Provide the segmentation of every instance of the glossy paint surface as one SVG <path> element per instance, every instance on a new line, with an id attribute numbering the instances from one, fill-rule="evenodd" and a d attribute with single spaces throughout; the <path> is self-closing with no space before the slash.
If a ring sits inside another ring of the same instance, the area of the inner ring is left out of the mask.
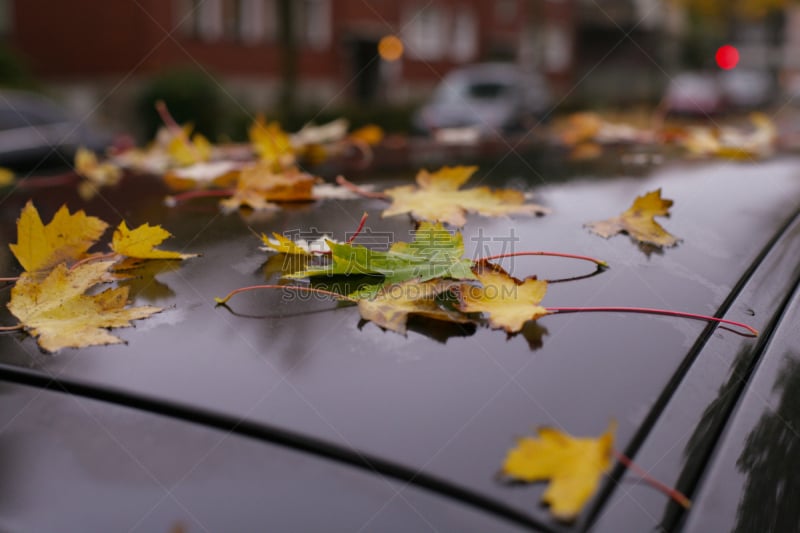
<path id="1" fill-rule="evenodd" d="M 121 187 L 84 204 L 68 191 L 38 191 L 32 196 L 46 219 L 64 202 L 115 223 L 124 217 L 130 227 L 145 222 L 161 224 L 175 235 L 170 248 L 204 254 L 181 265 L 161 263 L 130 284 L 137 303 L 169 306 L 165 312 L 119 333 L 129 344 L 44 354 L 23 334 L 0 336 L 0 364 L 6 373 L 20 369 L 43 378 L 84 386 L 123 403 L 163 404 L 217 419 L 219 426 L 244 424 L 267 440 L 279 433 L 284 444 L 318 449 L 321 456 L 348 457 L 368 470 L 370 459 L 380 460 L 377 470 L 444 492 L 533 527 L 562 530 L 538 503 L 545 485 L 509 486 L 495 480 L 495 474 L 515 438 L 545 424 L 577 435 L 599 435 L 612 418 L 618 421 L 617 449 L 637 451 L 663 404 L 692 365 L 696 344 L 708 327 L 704 322 L 633 314 L 599 313 L 549 316 L 529 325 L 526 336 L 417 321 L 405 337 L 359 321 L 357 308 L 318 298 L 302 298 L 273 290 L 239 295 L 227 307 L 216 307 L 213 299 L 241 286 L 277 281 L 281 264 L 260 249 L 254 233 L 305 231 L 314 228 L 342 240 L 367 210 L 373 246 L 410 238 L 414 225 L 405 217 L 380 219 L 381 200 L 329 200 L 291 206 L 263 216 L 222 215 L 212 199 L 165 208 L 161 185 L 147 178 L 127 178 Z M 596 178 L 589 176 L 558 185 L 533 187 L 537 176 L 511 176 L 494 182 L 530 188 L 554 213 L 540 218 L 489 219 L 472 215 L 463 231 L 467 257 L 477 257 L 515 250 L 549 250 L 590 255 L 609 261 L 611 268 L 596 275 L 589 263 L 552 258 L 517 258 L 501 263 L 518 278 L 534 274 L 551 281 L 544 306 L 629 306 L 656 307 L 708 314 L 718 313 L 769 243 L 796 214 L 800 196 L 795 160 L 785 159 L 756 165 L 705 163 L 666 166 L 643 177 Z M 661 251 L 643 250 L 624 235 L 604 240 L 581 227 L 586 222 L 607 218 L 625 210 L 637 195 L 659 187 L 676 203 L 663 226 L 684 240 L 678 247 Z M 18 193 L 6 200 L 2 212 L 2 240 L 14 242 L 14 220 L 29 194 Z M 5 246 L 0 253 L 4 273 L 18 269 Z M 738 334 L 717 328 L 712 337 L 740 343 Z M 598 519 L 596 506 L 576 523 L 580 528 Z M 615 485 L 610 480 L 601 493 L 605 502 Z"/>

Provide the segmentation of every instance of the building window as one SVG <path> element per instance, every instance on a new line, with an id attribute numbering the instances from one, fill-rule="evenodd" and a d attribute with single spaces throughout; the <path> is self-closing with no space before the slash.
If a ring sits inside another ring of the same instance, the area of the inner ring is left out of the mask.
<path id="1" fill-rule="evenodd" d="M 403 33 L 411 56 L 423 60 L 437 60 L 442 58 L 445 54 L 449 37 L 448 32 L 447 15 L 441 7 L 434 5 L 429 5 L 425 7 L 419 6 L 409 11 L 406 18 L 405 29 Z"/>
<path id="2" fill-rule="evenodd" d="M 332 17 L 330 0 L 296 0 L 291 3 L 295 9 L 293 14 L 295 38 L 299 44 L 308 46 L 313 49 L 322 50 L 329 46 L 332 38 Z"/>
<path id="3" fill-rule="evenodd" d="M 222 0 L 203 0 L 197 8 L 197 36 L 202 39 L 208 41 L 212 41 L 220 39 L 224 32 L 222 12 Z"/>
<path id="4" fill-rule="evenodd" d="M 223 38 L 240 41 L 249 44 L 254 44 L 264 41 L 276 41 L 278 27 L 277 0 L 174 0 L 174 25 L 180 35 L 211 41 Z"/>
<path id="5" fill-rule="evenodd" d="M 514 22 L 518 15 L 517 10 L 518 9 L 517 0 L 495 0 L 494 7 L 495 19 L 499 22 L 505 24 L 509 24 Z"/>
<path id="6" fill-rule="evenodd" d="M 198 10 L 200 0 L 174 0 L 173 5 L 173 29 L 180 35 L 186 37 L 196 37 L 198 34 L 198 19 L 199 21 Z"/>
<path id="7" fill-rule="evenodd" d="M 223 37 L 229 40 L 238 40 L 240 37 L 241 29 L 240 27 L 242 19 L 241 14 L 241 4 L 240 0 L 222 0 L 222 12 L 221 16 L 222 32 Z"/>
<path id="8" fill-rule="evenodd" d="M 277 37 L 277 5 L 275 0 L 240 0 L 240 15 L 239 38 L 244 42 L 248 44 L 255 44 L 264 41 L 275 41 Z"/>
<path id="9" fill-rule="evenodd" d="M 455 15 L 453 22 L 452 38 L 450 54 L 453 60 L 457 62 L 466 62 L 470 61 L 476 56 L 478 41 L 477 25 L 476 18 L 473 11 L 466 7 L 462 7 Z"/>

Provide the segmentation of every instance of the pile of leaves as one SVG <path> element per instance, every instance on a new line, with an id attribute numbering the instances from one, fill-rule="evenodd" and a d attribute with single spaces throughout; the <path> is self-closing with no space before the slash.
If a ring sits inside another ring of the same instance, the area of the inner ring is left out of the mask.
<path id="1" fill-rule="evenodd" d="M 72 213 L 63 205 L 48 224 L 44 224 L 32 202 L 27 202 L 17 223 L 17 241 L 9 247 L 23 269 L 12 289 L 8 309 L 19 321 L 19 325 L 4 329 L 23 329 L 36 338 L 41 348 L 51 353 L 64 348 L 122 343 L 122 339 L 110 333 L 107 329 L 131 326 L 131 321 L 146 318 L 162 310 L 154 306 L 127 307 L 129 287 L 119 286 L 93 293 L 96 287 L 113 283 L 127 277 L 124 273 L 145 261 L 156 259 L 179 260 L 194 256 L 156 248 L 171 234 L 159 226 L 143 225 L 131 230 L 123 220 L 114 231 L 107 253 L 89 253 L 109 227 L 107 223 L 82 211 Z"/>
<path id="2" fill-rule="evenodd" d="M 558 143 L 570 148 L 572 159 L 591 159 L 601 155 L 604 147 L 609 145 L 674 146 L 691 157 L 716 157 L 738 160 L 753 160 L 769 156 L 773 153 L 778 140 L 777 128 L 771 119 L 763 113 L 752 113 L 750 117 L 751 127 L 713 126 L 699 126 L 665 125 L 664 117 L 657 113 L 650 117 L 650 125 L 644 126 L 610 121 L 593 112 L 580 112 L 569 116 L 556 126 L 554 135 Z"/>
<path id="3" fill-rule="evenodd" d="M 408 318 L 415 315 L 446 322 L 486 324 L 495 329 L 504 329 L 508 334 L 518 333 L 526 322 L 547 314 L 546 310 L 538 305 L 546 291 L 546 283 L 533 277 L 517 280 L 500 267 L 487 261 L 474 261 L 464 258 L 463 238 L 460 233 L 451 234 L 441 223 L 422 222 L 412 242 L 395 242 L 388 251 L 373 250 L 357 244 L 326 241 L 326 251 L 315 254 L 309 250 L 277 235 L 274 240 L 262 235 L 265 246 L 281 254 L 305 256 L 313 260 L 306 268 L 287 274 L 287 280 L 358 276 L 358 284 L 339 283 L 336 287 L 341 298 L 357 304 L 361 317 L 391 331 L 405 333 Z M 229 298 L 218 299 L 219 303 L 226 303 Z"/>

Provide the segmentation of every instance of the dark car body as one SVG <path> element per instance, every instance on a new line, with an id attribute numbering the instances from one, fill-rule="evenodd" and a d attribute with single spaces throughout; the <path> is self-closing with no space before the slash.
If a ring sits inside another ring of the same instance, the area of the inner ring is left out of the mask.
<path id="1" fill-rule="evenodd" d="M 544 78 L 540 74 L 523 71 L 513 64 L 501 63 L 482 63 L 459 68 L 449 72 L 439 84 L 430 100 L 414 116 L 413 123 L 416 130 L 427 133 L 448 128 L 474 128 L 483 135 L 498 135 L 528 128 L 536 124 L 536 120 L 550 111 L 551 97 Z"/>
<path id="2" fill-rule="evenodd" d="M 406 217 L 380 218 L 381 199 L 329 200 L 288 206 L 262 217 L 221 215 L 213 199 L 166 208 L 161 181 L 132 175 L 86 204 L 68 187 L 14 193 L 3 201 L 2 242 L 15 242 L 15 218 L 31 194 L 46 221 L 63 202 L 115 224 L 123 215 L 129 224 L 161 224 L 175 235 L 168 248 L 204 254 L 179 265 L 161 262 L 130 284 L 134 303 L 166 306 L 166 311 L 118 332 L 128 344 L 42 353 L 31 338 L 19 332 L 0 335 L 0 463 L 0 531 L 169 531 L 181 525 L 183 531 L 677 531 L 792 531 L 798 525 L 796 469 L 800 439 L 800 357 L 798 281 L 800 277 L 800 184 L 796 157 L 755 164 L 675 163 L 653 169 L 642 178 L 579 176 L 565 183 L 534 187 L 538 200 L 553 210 L 542 218 L 470 218 L 462 233 L 469 257 L 514 250 L 551 250 L 591 255 L 607 260 L 611 268 L 598 274 L 584 262 L 536 256 L 502 262 L 517 278 L 533 274 L 551 281 L 543 305 L 656 307 L 708 314 L 748 323 L 762 332 L 758 338 L 702 321 L 640 314 L 592 313 L 547 316 L 527 325 L 524 336 L 416 320 L 406 337 L 360 321 L 357 307 L 275 291 L 242 293 L 222 308 L 213 299 L 239 287 L 275 281 L 278 270 L 252 233 L 315 229 L 343 239 L 366 209 L 372 237 L 407 241 L 414 225 Z M 511 485 L 495 478 L 507 450 L 537 426 L 554 426 L 577 436 L 599 435 L 613 418 L 618 423 L 615 445 L 655 478 L 686 493 L 695 503 L 687 512 L 617 463 L 576 522 L 556 522 L 539 502 L 546 484 Z M 581 226 L 623 212 L 636 195 L 660 187 L 675 203 L 665 227 L 684 241 L 667 250 L 642 249 L 623 234 L 605 241 Z M 525 184 L 526 175 L 488 176 L 494 185 Z M 3 245 L 2 271 L 11 276 L 20 269 Z"/>
<path id="3" fill-rule="evenodd" d="M 47 164 L 61 166 L 71 161 L 77 149 L 82 146 L 91 150 L 99 152 L 111 144 L 113 139 L 111 134 L 93 126 L 87 121 L 78 119 L 57 103 L 41 95 L 29 92 L 4 90 L 0 92 L 0 166 L 29 169 Z"/>

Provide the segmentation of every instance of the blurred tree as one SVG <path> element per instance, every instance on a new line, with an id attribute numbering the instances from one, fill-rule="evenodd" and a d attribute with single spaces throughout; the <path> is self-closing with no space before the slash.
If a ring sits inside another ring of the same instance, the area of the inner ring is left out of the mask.
<path id="1" fill-rule="evenodd" d="M 705 18 L 712 18 L 729 20 L 733 18 L 754 19 L 761 19 L 772 13 L 785 9 L 789 5 L 798 1 L 794 0 L 670 0 L 684 7 L 693 15 Z"/>
<path id="2" fill-rule="evenodd" d="M 27 89 L 35 89 L 37 85 L 25 61 L 16 53 L 8 47 L 4 45 L 0 45 L 0 86 L 8 88 Z"/>
<path id="3" fill-rule="evenodd" d="M 150 139 L 163 124 L 155 108 L 155 101 L 163 100 L 176 121 L 180 123 L 192 122 L 196 130 L 214 140 L 226 127 L 222 93 L 217 83 L 204 72 L 191 68 L 185 68 L 168 71 L 155 76 L 145 86 L 139 96 L 136 108 L 143 127 L 143 134 Z"/>

